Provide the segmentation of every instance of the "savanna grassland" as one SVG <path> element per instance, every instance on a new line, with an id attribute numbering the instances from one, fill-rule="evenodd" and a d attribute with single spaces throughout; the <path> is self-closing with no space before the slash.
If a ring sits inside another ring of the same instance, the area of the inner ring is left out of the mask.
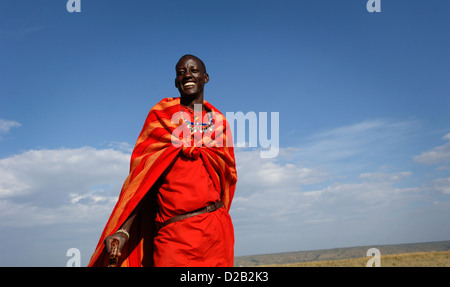
<path id="1" fill-rule="evenodd" d="M 380 257 L 380 267 L 450 267 L 450 251 L 444 251 L 440 252 L 423 252 L 409 253 L 385 255 Z M 367 263 L 372 257 L 363 257 L 361 258 L 357 258 L 337 260 L 316 261 L 284 264 L 268 265 L 268 267 L 366 267 Z"/>
<path id="2" fill-rule="evenodd" d="M 450 267 L 450 241 L 440 241 L 438 242 L 433 242 L 387 245 L 350 247 L 319 250 L 303 251 L 266 254 L 243 256 L 235 257 L 235 266 L 242 266 L 246 267 L 255 266 L 306 267 L 364 267 L 372 257 L 367 256 L 367 251 L 371 248 L 377 248 L 380 252 L 380 263 L 381 267 Z"/>

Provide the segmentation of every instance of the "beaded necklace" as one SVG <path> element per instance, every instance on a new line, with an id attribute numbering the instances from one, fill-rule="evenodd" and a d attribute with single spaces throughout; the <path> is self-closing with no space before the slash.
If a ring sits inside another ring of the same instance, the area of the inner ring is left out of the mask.
<path id="1" fill-rule="evenodd" d="M 183 109 L 182 105 L 180 105 L 181 111 L 181 117 L 183 121 L 189 129 L 191 133 L 192 134 L 196 132 L 204 133 L 205 132 L 212 132 L 214 128 L 214 123 L 210 113 L 208 113 L 208 118 L 210 119 L 209 123 L 198 122 L 199 118 L 199 116 L 194 113 L 194 122 L 189 121 L 183 117 Z"/>

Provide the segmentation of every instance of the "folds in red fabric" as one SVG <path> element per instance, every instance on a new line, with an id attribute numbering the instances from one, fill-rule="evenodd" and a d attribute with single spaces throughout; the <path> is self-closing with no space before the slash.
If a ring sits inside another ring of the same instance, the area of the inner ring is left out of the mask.
<path id="1" fill-rule="evenodd" d="M 130 167 L 130 172 L 124 183 L 116 204 L 105 226 L 88 266 L 107 266 L 109 258 L 104 245 L 104 241 L 106 237 L 116 232 L 138 205 L 144 205 L 136 218 L 130 231 L 130 239 L 123 248 L 121 257 L 119 261 L 119 266 L 153 266 L 153 240 L 155 233 L 155 224 L 154 220 L 157 207 L 155 203 L 156 184 L 160 178 L 181 153 L 195 158 L 201 156 L 215 187 L 218 191 L 226 209 L 229 210 L 235 191 L 237 179 L 233 145 L 229 125 L 222 113 L 205 100 L 203 105 L 212 115 L 214 122 L 213 131 L 203 132 L 199 135 L 192 135 L 180 119 L 180 98 L 164 98 L 150 110 L 131 156 Z M 182 132 L 175 132 L 182 128 Z"/>

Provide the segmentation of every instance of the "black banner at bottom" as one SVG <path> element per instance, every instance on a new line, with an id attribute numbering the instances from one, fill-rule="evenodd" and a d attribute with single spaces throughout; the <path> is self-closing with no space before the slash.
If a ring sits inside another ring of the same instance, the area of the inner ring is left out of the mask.
<path id="1" fill-rule="evenodd" d="M 427 283 L 440 282 L 444 279 L 448 270 L 447 268 L 405 268 L 399 267 L 395 268 L 389 267 L 372 268 L 362 267 L 255 267 L 213 268 L 84 268 L 69 268 L 65 267 L 55 268 L 38 267 L 34 268 L 17 268 L 5 267 L 0 269 L 5 278 L 12 277 L 17 284 L 21 279 L 25 280 L 33 278 L 45 278 L 48 283 L 70 284 L 73 286 L 99 283 L 118 286 L 124 284 L 128 286 L 134 285 L 182 287 L 186 286 L 231 286 L 254 287 L 277 286 L 309 286 L 313 285 L 328 286 L 339 284 L 355 286 L 381 286 L 388 282 L 392 284 L 400 283 L 405 284 L 415 283 L 422 278 L 427 278 Z"/>

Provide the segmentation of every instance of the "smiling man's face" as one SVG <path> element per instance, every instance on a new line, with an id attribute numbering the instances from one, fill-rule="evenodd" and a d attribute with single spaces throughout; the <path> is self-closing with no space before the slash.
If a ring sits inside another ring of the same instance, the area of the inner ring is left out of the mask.
<path id="1" fill-rule="evenodd" d="M 203 96 L 204 85 L 209 81 L 209 77 L 205 70 L 204 66 L 201 61 L 197 58 L 193 56 L 185 56 L 180 59 L 176 66 L 176 72 L 175 85 L 178 89 L 181 97 L 186 97 L 193 98 L 199 96 Z"/>

